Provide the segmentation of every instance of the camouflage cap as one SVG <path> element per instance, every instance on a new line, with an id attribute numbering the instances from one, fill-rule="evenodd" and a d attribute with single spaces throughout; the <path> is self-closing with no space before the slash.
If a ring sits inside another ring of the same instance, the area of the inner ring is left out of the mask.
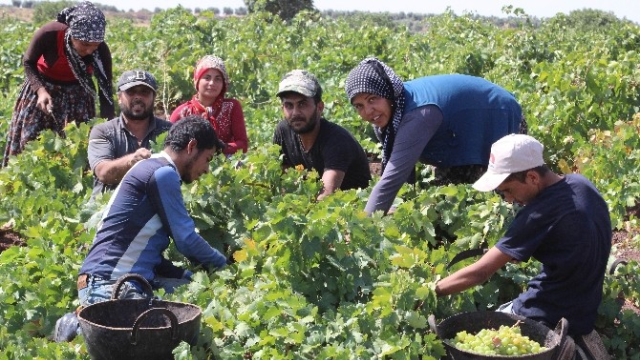
<path id="1" fill-rule="evenodd" d="M 281 96 L 282 93 L 289 92 L 293 92 L 298 93 L 307 97 L 314 97 L 318 94 L 322 94 L 322 89 L 316 77 L 306 70 L 293 70 L 285 75 L 280 82 L 277 95 Z"/>

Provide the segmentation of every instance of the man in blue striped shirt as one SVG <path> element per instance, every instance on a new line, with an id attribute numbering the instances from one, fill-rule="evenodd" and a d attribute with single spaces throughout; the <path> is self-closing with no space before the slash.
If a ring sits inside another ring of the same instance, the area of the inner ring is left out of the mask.
<path id="1" fill-rule="evenodd" d="M 227 257 L 209 245 L 195 230 L 195 224 L 187 212 L 181 193 L 181 182 L 190 183 L 209 171 L 210 162 L 221 146 L 213 128 L 207 121 L 197 116 L 190 116 L 172 126 L 165 140 L 163 152 L 134 165 L 126 174 L 112 196 L 106 208 L 89 253 L 82 266 L 78 280 L 78 294 L 82 306 L 110 299 L 114 283 L 123 275 L 130 273 L 139 274 L 151 283 L 154 288 L 163 288 L 169 293 L 176 286 L 190 282 L 191 273 L 174 265 L 162 256 L 172 238 L 178 251 L 191 260 L 208 268 L 220 268 L 226 265 Z M 144 290 L 134 281 L 124 283 L 119 298 L 145 298 Z"/>

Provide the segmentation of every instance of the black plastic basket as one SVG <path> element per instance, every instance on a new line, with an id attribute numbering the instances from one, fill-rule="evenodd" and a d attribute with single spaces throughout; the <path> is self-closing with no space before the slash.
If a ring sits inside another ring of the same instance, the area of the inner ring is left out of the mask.
<path id="1" fill-rule="evenodd" d="M 194 346 L 198 339 L 200 327 L 201 309 L 197 306 L 192 304 L 152 299 L 153 293 L 150 285 L 142 276 L 134 274 L 127 274 L 119 279 L 115 284 L 111 300 L 90 305 L 82 309 L 78 314 L 78 318 L 89 354 L 93 360 L 124 360 L 128 359 L 147 360 L 173 359 L 172 351 L 182 340 Z M 117 299 L 120 286 L 127 280 L 134 280 L 142 284 L 151 299 Z"/>
<path id="2" fill-rule="evenodd" d="M 558 352 L 564 342 L 568 328 L 568 323 L 563 317 L 555 330 L 551 330 L 543 324 L 527 318 L 513 314 L 485 311 L 487 312 L 473 312 L 457 314 L 446 319 L 436 325 L 435 318 L 432 314 L 428 320 L 431 328 L 443 342 L 447 351 L 449 359 L 460 360 L 516 359 L 521 360 L 555 360 Z M 518 322 L 522 334 L 548 348 L 540 353 L 520 356 L 483 355 L 459 349 L 450 344 L 449 340 L 455 337 L 458 332 L 463 331 L 474 334 L 483 329 L 498 329 L 501 325 L 512 326 Z"/>

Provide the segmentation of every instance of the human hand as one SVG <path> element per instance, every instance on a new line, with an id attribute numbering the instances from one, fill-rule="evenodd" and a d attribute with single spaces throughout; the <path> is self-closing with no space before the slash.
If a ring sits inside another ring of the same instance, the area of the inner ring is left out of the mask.
<path id="1" fill-rule="evenodd" d="M 37 107 L 39 108 L 46 113 L 50 114 L 53 110 L 53 101 L 50 95 L 44 87 L 41 88 L 37 90 L 37 92 L 38 97 L 37 102 Z"/>
<path id="2" fill-rule="evenodd" d="M 131 154 L 133 155 L 131 159 L 129 161 L 129 167 L 131 167 L 136 163 L 139 161 L 149 158 L 152 154 L 152 152 L 148 149 L 143 147 L 138 149 L 137 149 L 135 153 Z"/>

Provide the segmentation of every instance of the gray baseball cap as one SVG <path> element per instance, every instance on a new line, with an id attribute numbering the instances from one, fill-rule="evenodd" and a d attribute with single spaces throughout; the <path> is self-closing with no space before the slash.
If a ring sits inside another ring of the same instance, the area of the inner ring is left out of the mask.
<path id="1" fill-rule="evenodd" d="M 288 92 L 293 92 L 298 93 L 307 97 L 314 97 L 318 94 L 322 95 L 322 89 L 316 77 L 306 70 L 294 70 L 284 75 L 280 83 L 277 95 L 279 96 L 283 93 Z"/>
<path id="2" fill-rule="evenodd" d="M 148 72 L 143 70 L 130 70 L 124 72 L 120 77 L 117 84 L 117 91 L 124 91 L 138 85 L 143 85 L 148 87 L 152 89 L 155 93 L 157 90 L 157 84 L 156 80 L 154 76 Z"/>

